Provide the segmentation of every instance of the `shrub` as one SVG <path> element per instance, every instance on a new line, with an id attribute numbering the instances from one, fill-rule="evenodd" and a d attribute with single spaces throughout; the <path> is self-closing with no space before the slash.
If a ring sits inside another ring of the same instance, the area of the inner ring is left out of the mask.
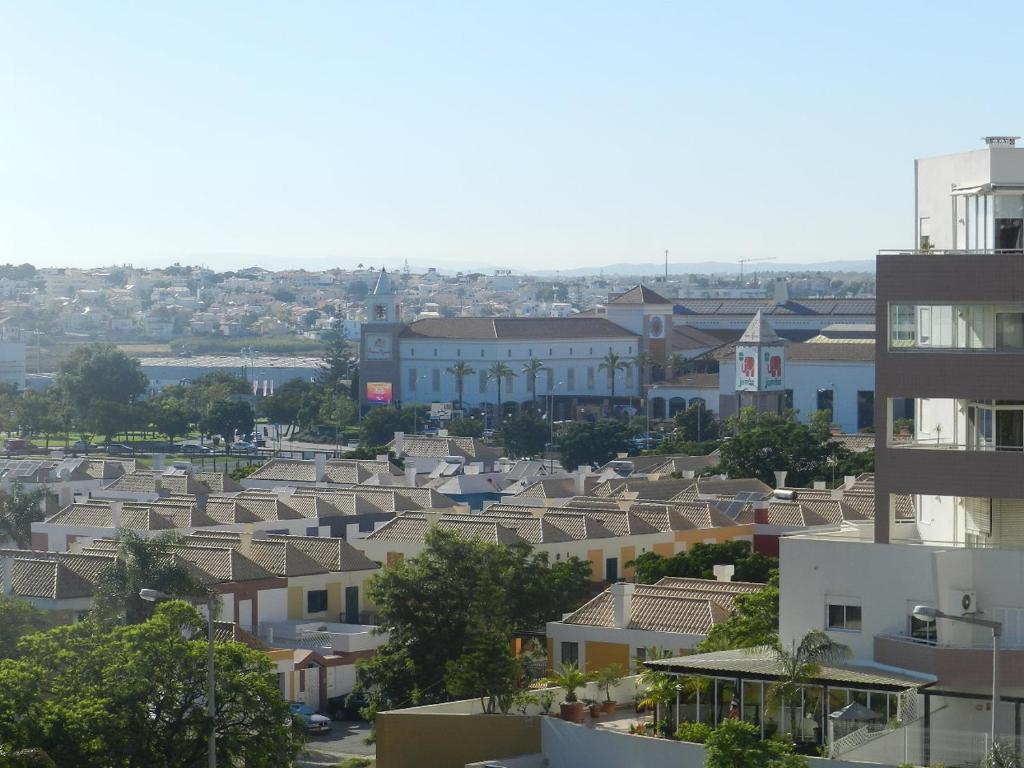
<path id="1" fill-rule="evenodd" d="M 712 728 L 706 724 L 698 722 L 682 722 L 679 726 L 675 734 L 676 739 L 682 741 L 703 744 L 712 733 Z"/>

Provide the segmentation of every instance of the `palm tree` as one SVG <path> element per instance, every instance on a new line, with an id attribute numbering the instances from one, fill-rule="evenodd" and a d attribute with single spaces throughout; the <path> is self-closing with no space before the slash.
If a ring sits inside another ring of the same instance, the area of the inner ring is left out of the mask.
<path id="1" fill-rule="evenodd" d="M 536 358 L 530 358 L 523 366 L 521 372 L 528 377 L 532 402 L 536 410 L 536 387 L 537 377 L 540 372 L 544 370 L 544 363 L 540 360 Z"/>
<path id="2" fill-rule="evenodd" d="M 459 360 L 446 370 L 447 373 L 456 377 L 456 382 L 459 406 L 459 410 L 463 410 L 464 406 L 463 400 L 464 380 L 467 376 L 472 375 L 476 371 L 464 360 Z"/>
<path id="3" fill-rule="evenodd" d="M 496 382 L 497 388 L 497 411 L 496 424 L 500 424 L 502 417 L 501 385 L 503 378 L 517 376 L 508 365 L 499 361 L 491 365 L 487 371 L 487 378 Z"/>
<path id="4" fill-rule="evenodd" d="M 640 390 L 642 395 L 645 382 L 645 374 L 649 374 L 653 365 L 655 364 L 655 357 L 648 352 L 642 351 L 637 353 L 632 362 L 637 368 Z"/>
<path id="5" fill-rule="evenodd" d="M 149 539 L 143 538 L 129 529 L 120 529 L 118 533 L 118 545 L 114 561 L 99 574 L 94 603 L 96 613 L 105 619 L 132 624 L 142 623 L 152 615 L 154 605 L 139 598 L 139 591 L 144 588 L 155 589 L 170 595 L 194 597 L 206 597 L 209 593 L 209 587 L 201 582 L 188 568 L 173 557 L 178 538 L 171 533 Z"/>
<path id="6" fill-rule="evenodd" d="M 668 357 L 667 364 L 667 368 L 671 371 L 673 376 L 677 376 L 681 374 L 685 368 L 686 360 L 683 354 L 677 352 L 672 354 Z"/>
<path id="7" fill-rule="evenodd" d="M 597 370 L 607 371 L 609 379 L 611 407 L 614 407 L 615 389 L 615 376 L 617 371 L 626 370 L 631 364 L 627 361 L 622 359 L 619 354 L 611 350 L 607 354 L 599 365 Z"/>
<path id="8" fill-rule="evenodd" d="M 41 504 L 46 495 L 42 489 L 26 492 L 20 483 L 15 483 L 10 491 L 0 499 L 0 539 L 8 538 L 20 549 L 32 549 L 31 523 L 44 520 Z"/>
<path id="9" fill-rule="evenodd" d="M 784 707 L 788 707 L 790 712 L 790 728 L 795 732 L 797 722 L 796 713 L 800 698 L 801 688 L 820 674 L 822 665 L 837 662 L 851 655 L 850 649 L 845 645 L 834 641 L 822 630 L 809 630 L 798 643 L 794 640 L 788 650 L 780 641 L 769 647 L 780 669 L 781 675 L 769 688 L 767 693 L 769 700 L 778 702 Z"/>

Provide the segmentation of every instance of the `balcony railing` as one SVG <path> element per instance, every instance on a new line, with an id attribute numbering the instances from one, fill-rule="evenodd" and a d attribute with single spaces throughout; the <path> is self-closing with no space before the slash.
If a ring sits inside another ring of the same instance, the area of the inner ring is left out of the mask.
<path id="1" fill-rule="evenodd" d="M 938 249 L 933 248 L 929 249 L 882 249 L 876 253 L 881 256 L 900 255 L 935 255 L 939 256 L 950 255 L 958 256 L 961 255 L 1000 255 L 1004 254 L 1015 255 L 1024 255 L 1024 249 Z"/>
<path id="2" fill-rule="evenodd" d="M 950 450 L 980 452 L 1024 452 L 1024 444 L 1013 444 L 1001 445 L 990 443 L 969 443 L 958 441 L 953 441 L 936 437 L 934 438 L 914 438 L 910 440 L 901 440 L 888 446 L 892 448 L 905 449 Z"/>

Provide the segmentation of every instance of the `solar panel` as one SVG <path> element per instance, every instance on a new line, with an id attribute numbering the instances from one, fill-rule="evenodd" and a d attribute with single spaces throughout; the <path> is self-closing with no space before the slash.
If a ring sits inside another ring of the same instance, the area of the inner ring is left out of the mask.
<path id="1" fill-rule="evenodd" d="M 757 491 L 742 491 L 735 494 L 735 500 L 746 502 L 763 500 L 767 494 Z"/>

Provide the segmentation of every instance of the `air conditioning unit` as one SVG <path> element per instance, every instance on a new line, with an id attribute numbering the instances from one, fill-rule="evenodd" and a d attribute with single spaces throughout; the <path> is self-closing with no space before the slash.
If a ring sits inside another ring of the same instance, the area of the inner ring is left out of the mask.
<path id="1" fill-rule="evenodd" d="M 973 614 L 977 612 L 977 599 L 975 590 L 953 589 L 950 593 L 951 601 L 950 599 L 951 613 L 955 615 L 968 614 Z"/>

